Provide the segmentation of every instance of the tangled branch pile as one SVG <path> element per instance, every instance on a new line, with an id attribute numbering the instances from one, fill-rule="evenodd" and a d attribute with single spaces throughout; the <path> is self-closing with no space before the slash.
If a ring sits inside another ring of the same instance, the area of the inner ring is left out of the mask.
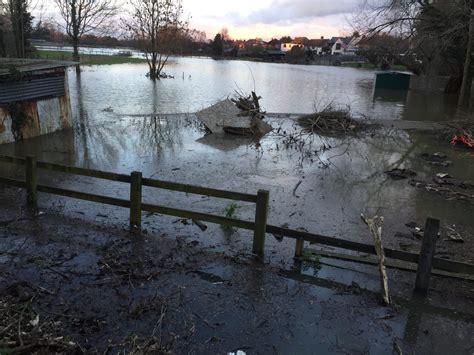
<path id="1" fill-rule="evenodd" d="M 264 118 L 265 112 L 262 112 L 259 101 L 261 98 L 261 96 L 257 96 L 253 90 L 249 96 L 244 96 L 242 93 L 236 92 L 235 97 L 230 100 L 241 110 L 241 116 L 249 116 L 256 119 L 260 119 L 260 120 Z"/>
<path id="2" fill-rule="evenodd" d="M 246 96 L 241 93 L 236 91 L 234 98 L 231 98 L 232 103 L 240 110 L 238 117 L 249 117 L 250 119 L 248 126 L 236 125 L 228 125 L 223 127 L 224 132 L 230 134 L 253 137 L 262 136 L 270 131 L 271 131 L 271 126 L 264 122 L 265 114 L 262 110 L 259 101 L 261 97 L 257 95 L 253 90 L 250 95 Z"/>
<path id="3" fill-rule="evenodd" d="M 359 128 L 361 124 L 352 118 L 349 108 L 337 108 L 330 104 L 323 109 L 322 111 L 300 117 L 297 122 L 306 130 L 312 133 L 319 132 L 346 132 L 353 131 Z"/>
<path id="4" fill-rule="evenodd" d="M 60 353 L 73 352 L 78 349 L 78 346 L 67 338 L 61 335 L 63 324 L 59 321 L 54 321 L 50 319 L 42 319 L 38 313 L 33 309 L 31 299 L 27 301 L 20 301 L 16 297 L 6 296 L 0 303 L 0 353 L 3 353 L 2 348 L 5 352 L 12 353 Z M 31 287 L 25 283 L 17 283 L 10 287 L 11 292 L 20 294 L 20 296 L 27 294 L 30 298 L 29 292 L 33 292 Z"/>

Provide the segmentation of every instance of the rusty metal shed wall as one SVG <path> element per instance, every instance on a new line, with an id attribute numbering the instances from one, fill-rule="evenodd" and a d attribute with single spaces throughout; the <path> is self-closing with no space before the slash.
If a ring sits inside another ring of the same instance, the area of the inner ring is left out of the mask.
<path id="1" fill-rule="evenodd" d="M 64 96 L 65 94 L 65 77 L 63 73 L 59 75 L 33 78 L 25 80 L 6 82 L 0 82 L 0 106 L 4 106 L 12 102 L 32 100 Z"/>

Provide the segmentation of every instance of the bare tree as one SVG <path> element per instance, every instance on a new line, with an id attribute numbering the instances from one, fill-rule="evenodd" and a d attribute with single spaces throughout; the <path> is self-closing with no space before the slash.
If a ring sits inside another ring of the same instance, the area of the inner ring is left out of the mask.
<path id="1" fill-rule="evenodd" d="M 187 30 L 187 21 L 182 20 L 183 10 L 181 0 L 128 0 L 132 10 L 130 19 L 124 21 L 125 27 L 141 45 L 146 57 L 149 67 L 149 76 L 152 80 L 159 79 L 173 49 L 176 40 L 182 32 Z"/>
<path id="2" fill-rule="evenodd" d="M 451 77 L 446 89 L 452 92 L 460 92 L 459 105 L 463 105 L 470 88 L 472 79 L 471 51 L 474 32 L 474 0 L 388 0 L 384 1 L 372 0 L 363 0 L 361 15 L 355 17 L 355 27 L 367 36 L 372 36 L 382 33 L 390 33 L 410 41 L 409 51 L 405 53 L 405 58 L 411 58 L 415 56 L 423 62 L 422 69 L 426 75 L 438 75 L 440 71 Z"/>
<path id="3" fill-rule="evenodd" d="M 474 0 L 469 0 L 468 6 L 470 14 L 469 25 L 468 40 L 467 45 L 464 65 L 463 72 L 463 78 L 460 90 L 458 103 L 458 107 L 462 107 L 465 105 L 468 88 L 471 84 L 473 79 L 473 70 L 472 66 L 474 65 L 473 55 L 474 43 L 473 45 L 474 37 Z M 470 104 L 473 105 L 472 101 Z"/>
<path id="4" fill-rule="evenodd" d="M 115 0 L 55 0 L 64 23 L 63 25 L 67 34 L 71 41 L 73 48 L 73 59 L 78 62 L 80 59 L 78 48 L 83 35 L 93 32 L 100 32 L 105 30 L 105 26 L 109 24 L 117 11 L 117 6 Z"/>

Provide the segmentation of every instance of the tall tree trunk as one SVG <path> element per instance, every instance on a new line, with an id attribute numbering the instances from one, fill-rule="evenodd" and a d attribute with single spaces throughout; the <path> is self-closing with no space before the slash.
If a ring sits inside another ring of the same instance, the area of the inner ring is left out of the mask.
<path id="1" fill-rule="evenodd" d="M 80 57 L 78 48 L 79 46 L 79 42 L 78 38 L 74 38 L 73 41 L 73 60 L 76 62 L 80 62 Z M 75 68 L 76 70 L 76 74 L 80 74 L 80 66 L 78 63 Z"/>
<path id="2" fill-rule="evenodd" d="M 472 57 L 473 53 L 474 27 L 474 0 L 470 0 L 470 18 L 468 38 L 468 42 L 466 52 L 466 56 L 464 65 L 463 78 L 459 96 L 458 105 L 459 108 L 463 107 L 466 103 L 467 96 L 468 90 L 468 86 L 470 87 L 472 79 L 472 69 L 471 67 L 473 63 Z"/>
<path id="3" fill-rule="evenodd" d="M 2 28 L 1 28 L 3 25 L 3 23 L 0 23 L 0 57 L 6 57 L 6 49 L 4 37 L 4 33 Z"/>

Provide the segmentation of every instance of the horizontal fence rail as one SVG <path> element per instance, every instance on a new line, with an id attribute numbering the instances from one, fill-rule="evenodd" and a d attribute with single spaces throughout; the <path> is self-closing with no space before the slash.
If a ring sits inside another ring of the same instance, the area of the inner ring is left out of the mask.
<path id="1" fill-rule="evenodd" d="M 133 172 L 129 175 L 75 167 L 36 161 L 35 157 L 20 158 L 0 155 L 0 162 L 25 166 L 26 181 L 21 181 L 0 176 L 0 183 L 21 188 L 27 188 L 27 200 L 30 205 L 36 206 L 37 192 L 41 192 L 93 202 L 121 207 L 130 209 L 130 226 L 140 228 L 142 211 L 202 221 L 254 231 L 252 251 L 259 256 L 264 256 L 265 234 L 270 233 L 276 236 L 291 238 L 296 240 L 295 256 L 301 257 L 305 241 L 311 243 L 324 245 L 368 254 L 376 255 L 376 251 L 373 245 L 300 231 L 267 224 L 267 218 L 269 195 L 268 191 L 259 190 L 256 195 L 216 189 L 166 181 L 144 178 L 140 172 Z M 254 221 L 248 221 L 182 209 L 142 203 L 142 186 L 213 197 L 254 203 L 256 207 Z M 126 183 L 130 184 L 130 199 L 128 200 L 37 184 L 37 169 L 65 173 Z M 430 257 L 430 267 L 452 273 L 474 275 L 474 265 L 462 262 Z M 385 248 L 384 251 L 387 258 L 418 264 L 420 260 L 420 254 Z"/>

